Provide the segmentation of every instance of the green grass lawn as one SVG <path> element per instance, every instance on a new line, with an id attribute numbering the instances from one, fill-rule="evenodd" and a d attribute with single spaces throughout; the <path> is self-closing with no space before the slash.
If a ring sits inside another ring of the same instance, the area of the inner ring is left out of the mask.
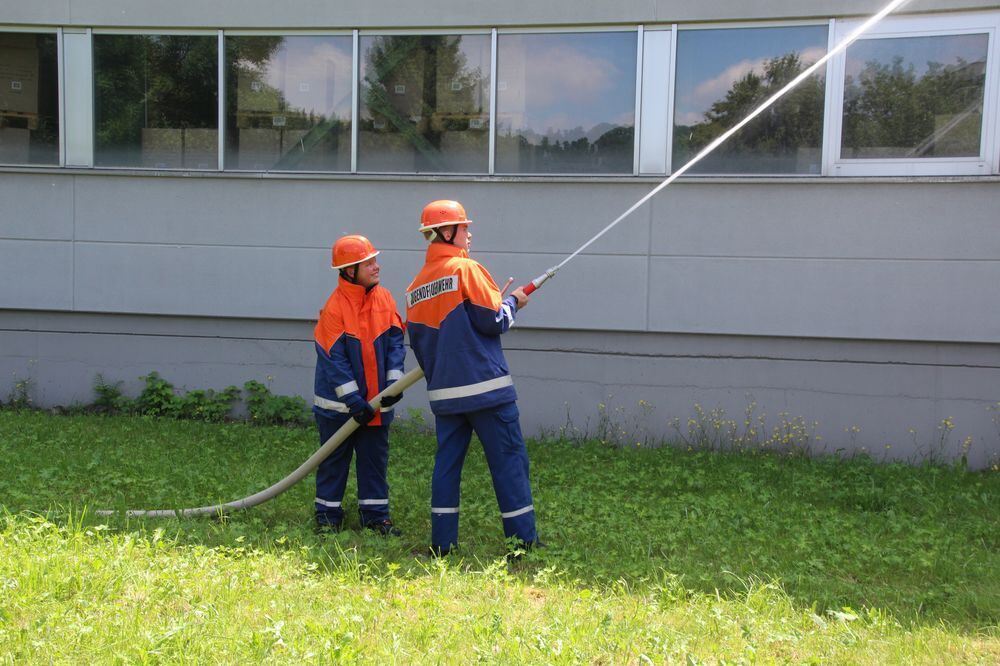
<path id="1" fill-rule="evenodd" d="M 146 520 L 95 517 L 98 508 L 179 508 L 237 499 L 278 481 L 316 449 L 315 431 L 134 417 L 65 416 L 0 410 L 0 652 L 0 663 L 171 662 L 566 663 L 771 663 L 1000 662 L 1000 474 L 934 466 L 913 467 L 832 458 L 633 449 L 550 441 L 529 443 L 540 535 L 548 547 L 508 563 L 497 509 L 481 449 L 473 447 L 465 467 L 459 554 L 439 561 L 427 556 L 433 437 L 408 427 L 395 430 L 389 467 L 393 518 L 405 536 L 385 540 L 358 530 L 353 478 L 347 496 L 351 531 L 322 537 L 312 533 L 312 477 L 266 505 L 225 518 Z"/>

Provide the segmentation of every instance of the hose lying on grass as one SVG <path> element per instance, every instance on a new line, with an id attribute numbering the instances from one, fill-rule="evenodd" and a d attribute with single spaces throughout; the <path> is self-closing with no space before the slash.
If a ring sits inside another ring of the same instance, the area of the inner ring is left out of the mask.
<path id="1" fill-rule="evenodd" d="M 270 500 L 289 489 L 309 474 L 360 426 L 353 418 L 348 420 L 311 456 L 294 471 L 282 480 L 268 488 L 245 498 L 222 504 L 184 509 L 129 510 L 123 513 L 129 517 L 150 517 L 154 518 L 173 517 L 187 517 L 203 515 L 221 515 L 232 511 L 248 509 Z M 423 371 L 418 367 L 405 374 L 370 401 L 375 410 L 380 409 L 382 397 L 397 396 L 425 376 Z M 100 510 L 95 513 L 102 516 L 118 515 L 121 511 L 111 510 Z"/>

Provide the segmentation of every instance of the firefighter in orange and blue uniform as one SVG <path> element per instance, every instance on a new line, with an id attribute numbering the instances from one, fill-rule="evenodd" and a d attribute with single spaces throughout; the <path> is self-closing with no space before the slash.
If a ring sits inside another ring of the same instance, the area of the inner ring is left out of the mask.
<path id="1" fill-rule="evenodd" d="M 406 290 L 407 330 L 417 360 L 425 374 L 431 409 L 435 417 L 438 444 L 432 481 L 432 551 L 446 555 L 458 542 L 460 475 L 473 431 L 482 442 L 501 514 L 505 535 L 528 547 L 537 543 L 534 508 L 529 480 L 529 461 L 519 422 L 515 389 L 498 337 L 513 325 L 516 311 L 529 301 L 520 288 L 505 298 L 486 269 L 467 255 L 471 241 L 465 209 L 458 202 L 445 200 L 429 203 L 422 212 L 420 230 L 430 242 L 424 266 Z"/>
<path id="2" fill-rule="evenodd" d="M 379 253 L 366 237 L 355 235 L 341 237 L 333 246 L 331 267 L 340 271 L 338 284 L 321 311 L 315 330 L 316 354 L 314 411 L 322 445 L 351 417 L 362 425 L 318 466 L 316 477 L 315 515 L 318 527 L 340 531 L 345 517 L 342 505 L 352 454 L 356 454 L 358 501 L 361 524 L 384 535 L 399 535 L 390 518 L 387 472 L 389 446 L 388 431 L 393 415 L 392 407 L 402 396 L 383 398 L 381 410 L 377 412 L 369 402 L 381 391 L 403 376 L 405 352 L 402 323 L 390 292 L 378 284 L 379 268 L 375 258 Z"/>

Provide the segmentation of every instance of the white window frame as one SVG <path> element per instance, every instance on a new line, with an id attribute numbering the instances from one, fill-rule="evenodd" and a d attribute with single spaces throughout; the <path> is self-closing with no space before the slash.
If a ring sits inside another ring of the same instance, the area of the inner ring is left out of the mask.
<path id="1" fill-rule="evenodd" d="M 846 51 L 839 54 L 829 62 L 827 106 L 826 112 L 829 140 L 825 163 L 825 173 L 831 176 L 943 176 L 988 175 L 997 170 L 997 137 L 998 77 L 1000 73 L 996 51 L 996 39 L 1000 21 L 1000 12 L 910 17 L 889 17 L 857 40 L 914 37 L 928 37 L 986 33 L 988 38 L 983 115 L 979 155 L 972 157 L 920 158 L 875 158 L 845 159 L 840 157 L 842 148 L 844 90 L 846 67 Z M 858 26 L 861 21 L 837 20 L 834 27 L 834 40 L 838 42 Z"/>
<path id="2" fill-rule="evenodd" d="M 669 85 L 670 104 L 668 110 L 668 134 L 666 175 L 673 173 L 673 131 L 675 115 L 677 48 L 681 32 L 708 30 L 731 30 L 803 27 L 826 27 L 828 33 L 827 54 L 838 44 L 833 38 L 834 20 L 807 19 L 806 20 L 772 21 L 743 21 L 727 23 L 699 23 L 675 27 L 673 38 Z M 826 175 L 826 150 L 829 125 L 828 115 L 831 71 L 829 60 L 821 71 L 826 78 L 824 101 L 824 116 L 820 141 L 820 173 L 769 173 L 765 172 L 749 173 L 714 172 L 710 173 L 685 173 L 684 178 L 715 178 L 724 177 L 747 178 L 819 178 Z M 813 76 L 821 75 L 817 71 Z"/>
<path id="3" fill-rule="evenodd" d="M 492 102 L 496 111 L 495 103 L 498 87 L 497 80 L 499 41 L 504 35 L 535 34 L 615 33 L 633 33 L 636 41 L 636 94 L 633 104 L 633 130 L 634 134 L 633 151 L 634 149 L 632 172 L 566 172 L 502 172 L 497 174 L 495 170 L 495 150 L 491 152 L 489 174 L 505 177 L 550 178 L 561 177 L 578 178 L 600 177 L 621 178 L 630 178 L 638 175 L 639 162 L 638 158 L 640 129 L 642 71 L 643 63 L 643 31 L 670 29 L 670 26 L 646 26 L 642 24 L 625 24 L 621 25 L 591 26 L 544 26 L 495 29 L 497 46 L 493 54 L 493 62 L 494 78 L 491 82 Z M 490 130 L 491 140 L 495 146 L 497 126 L 495 118 L 491 118 Z"/>
<path id="4" fill-rule="evenodd" d="M 669 174 L 673 127 L 672 117 L 674 96 L 677 25 L 644 26 L 640 43 L 641 51 L 639 59 L 641 89 L 637 83 L 636 150 L 635 175 L 650 175 L 659 176 Z M 660 51 L 665 46 L 665 53 Z"/>

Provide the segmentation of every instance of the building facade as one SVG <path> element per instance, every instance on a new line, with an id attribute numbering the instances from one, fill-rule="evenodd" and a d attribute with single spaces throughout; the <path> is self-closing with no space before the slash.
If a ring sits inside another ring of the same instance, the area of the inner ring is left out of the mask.
<path id="1" fill-rule="evenodd" d="M 433 198 L 459 199 L 474 220 L 474 255 L 497 276 L 526 281 L 559 262 L 883 6 L 878 2 L 718 2 L 706 7 L 671 1 L 454 3 L 190 2 L 0 2 L 0 378 L 0 400 L 26 379 L 35 403 L 46 406 L 92 401 L 96 374 L 137 392 L 140 376 L 154 370 L 181 387 L 214 388 L 268 378 L 273 391 L 312 398 L 312 322 L 334 283 L 328 248 L 343 233 L 365 233 L 382 250 L 383 282 L 402 304 L 403 288 L 422 263 L 424 242 L 416 230 L 420 208 Z M 809 441 L 813 452 L 860 451 L 896 460 L 962 455 L 979 468 L 1000 457 L 1000 57 L 997 50 L 1000 5 L 988 2 L 915 0 L 890 16 L 570 263 L 536 295 L 504 342 L 529 432 L 585 432 L 624 443 L 681 437 L 711 439 L 717 427 L 779 448 Z M 402 407 L 427 409 L 423 388 L 409 391 Z"/>

